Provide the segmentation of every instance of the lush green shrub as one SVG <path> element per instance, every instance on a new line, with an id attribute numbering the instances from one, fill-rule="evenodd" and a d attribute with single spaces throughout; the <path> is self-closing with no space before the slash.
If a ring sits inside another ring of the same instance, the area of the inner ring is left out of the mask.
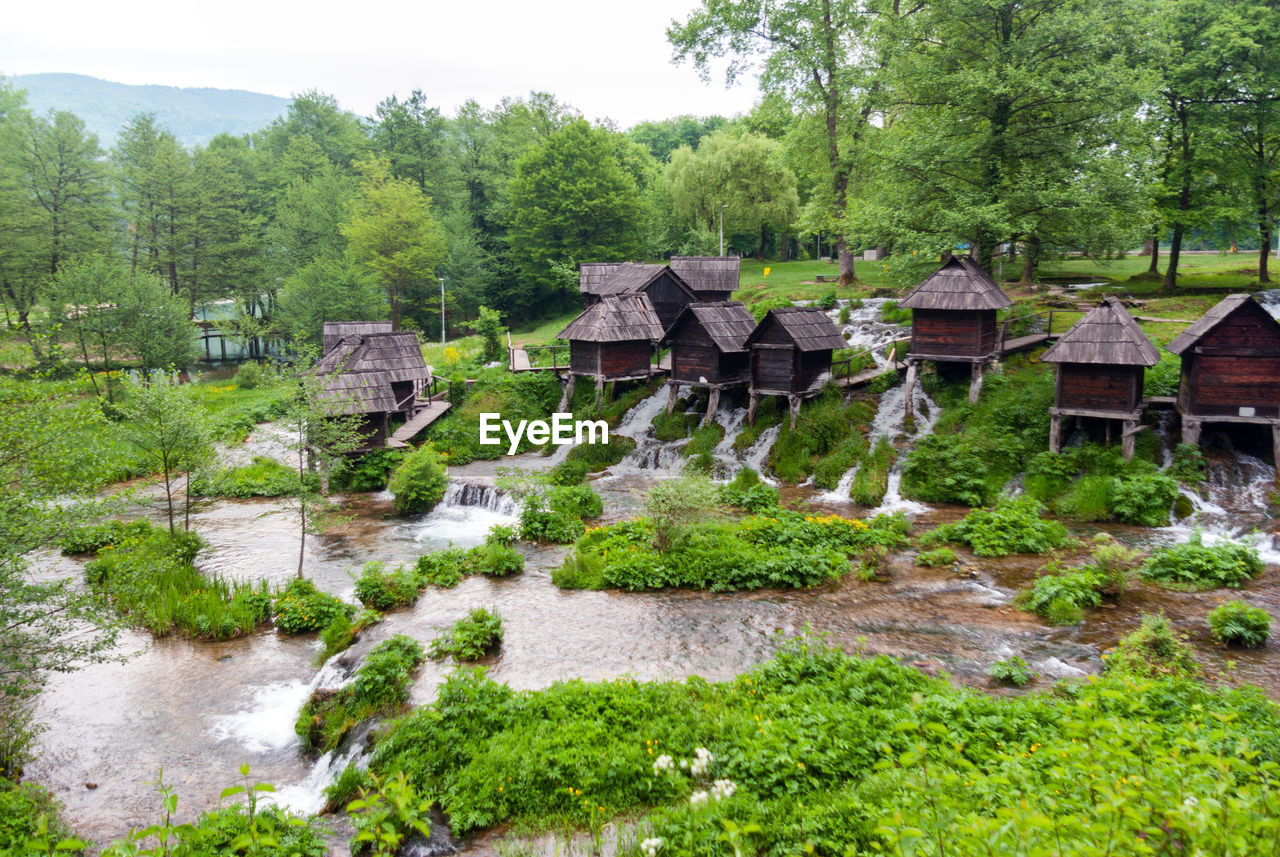
<path id="1" fill-rule="evenodd" d="M 20 783 L 0 777 L 0 854 L 13 854 L 34 853 L 26 848 L 28 841 L 38 836 L 45 836 L 55 841 L 69 836 L 70 832 L 60 819 L 61 807 L 52 794 L 34 782 Z M 47 830 L 41 832 L 42 823 L 47 826 Z M 43 853 L 50 853 L 46 848 Z"/>
<path id="2" fill-rule="evenodd" d="M 520 521 L 520 538 L 527 541 L 546 543 L 565 544 L 571 543 L 581 536 L 585 528 L 580 519 L 550 509 L 547 495 L 536 493 L 528 496 L 522 502 Z"/>
<path id="3" fill-rule="evenodd" d="M 1264 567 L 1255 549 L 1247 545 L 1225 540 L 1209 546 L 1203 544 L 1201 535 L 1197 530 L 1188 542 L 1168 548 L 1157 549 L 1138 571 L 1141 576 L 1173 588 L 1192 589 L 1210 589 L 1222 587 L 1237 588 L 1263 571 Z"/>
<path id="4" fill-rule="evenodd" d="M 367 609 L 360 611 L 353 620 L 345 614 L 338 614 L 320 633 L 322 648 L 315 659 L 316 665 L 323 665 L 328 659 L 352 645 L 364 630 L 381 622 L 382 617 L 376 610 Z"/>
<path id="5" fill-rule="evenodd" d="M 486 536 L 486 544 L 496 544 L 505 546 L 509 546 L 515 543 L 519 538 L 519 529 L 517 525 L 495 524 L 490 530 Z"/>
<path id="6" fill-rule="evenodd" d="M 1161 473 L 1139 473 L 1113 479 L 1110 502 L 1115 519 L 1122 522 L 1151 527 L 1168 526 L 1171 507 L 1178 494 L 1178 484 L 1173 478 Z"/>
<path id="7" fill-rule="evenodd" d="M 355 595 L 364 606 L 380 611 L 413 604 L 420 592 L 417 575 L 403 566 L 399 566 L 393 571 L 388 571 L 384 563 L 379 561 L 372 561 L 365 564 L 361 574 L 355 583 Z"/>
<path id="8" fill-rule="evenodd" d="M 255 361 L 242 363 L 235 375 L 234 382 L 240 389 L 255 389 L 263 382 L 265 373 L 262 365 Z"/>
<path id="9" fill-rule="evenodd" d="M 439 634 L 430 645 L 429 654 L 432 659 L 439 660 L 451 656 L 460 661 L 475 661 L 493 654 L 500 645 L 503 638 L 503 621 L 501 616 L 484 608 L 473 608 L 467 615 Z"/>
<path id="10" fill-rule="evenodd" d="M 553 573 L 553 582 L 566 588 L 620 588 L 634 591 L 675 587 L 723 591 L 779 587 L 808 587 L 841 577 L 856 563 L 877 565 L 884 549 L 905 544 L 901 518 L 880 515 L 869 523 L 832 516 L 818 517 L 778 510 L 767 516 L 753 516 L 737 521 L 715 521 L 687 525 L 669 547 L 657 547 L 653 522 L 645 517 L 593 529 L 579 540 L 561 568 Z"/>
<path id="11" fill-rule="evenodd" d="M 360 493 L 379 491 L 386 489 L 393 472 L 403 461 L 407 454 L 404 448 L 379 448 L 357 455 L 340 458 L 332 469 L 330 476 L 330 487 L 333 491 Z"/>
<path id="12" fill-rule="evenodd" d="M 645 510 L 652 528 L 655 546 L 660 550 L 670 549 L 693 523 L 717 518 L 721 511 L 717 487 L 706 476 L 694 474 L 659 482 L 651 487 L 645 499 Z"/>
<path id="13" fill-rule="evenodd" d="M 997 682 L 1022 688 L 1037 676 L 1031 670 L 1029 666 L 1020 656 L 1014 656 L 1008 659 L 996 661 L 988 670 L 988 675 Z"/>
<path id="14" fill-rule="evenodd" d="M 831 387 L 803 407 L 794 430 L 786 420 L 768 456 L 775 475 L 788 482 L 801 483 L 813 473 L 821 460 L 835 453 L 839 460 L 823 468 L 828 481 L 833 470 L 850 458 L 848 454 L 851 445 L 862 451 L 867 444 L 860 438 L 869 428 L 874 416 L 874 405 L 864 400 L 845 400 L 844 391 Z M 859 436 L 859 440 L 849 441 L 852 436 Z"/>
<path id="15" fill-rule="evenodd" d="M 552 485 L 568 486 L 578 485 L 584 482 L 589 471 L 588 463 L 584 460 L 578 459 L 571 460 L 567 458 L 548 471 L 548 477 Z"/>
<path id="16" fill-rule="evenodd" d="M 487 679 L 480 670 L 457 670 L 441 684 L 437 700 L 395 723 L 375 747 L 374 773 L 404 772 L 419 794 L 436 795 L 456 834 L 506 825 L 590 827 L 593 817 L 628 817 L 672 855 L 732 854 L 723 820 L 733 821 L 744 854 L 899 854 L 1218 853 L 1224 832 L 1221 800 L 1236 809 L 1227 826 L 1239 853 L 1268 853 L 1274 837 L 1274 784 L 1259 772 L 1280 760 L 1280 712 L 1258 689 L 1217 690 L 1189 681 L 1133 682 L 1114 676 L 1069 685 L 1054 694 L 1001 697 L 953 686 L 886 657 L 862 659 L 810 642 L 788 643 L 772 660 L 733 680 L 560 682 L 538 691 L 516 691 Z M 709 791 L 713 779 L 735 784 L 732 796 L 691 803 L 694 791 Z M 698 747 L 709 752 L 708 768 L 696 779 L 678 764 L 695 758 Z"/>
<path id="17" fill-rule="evenodd" d="M 332 595 L 319 591 L 311 580 L 304 578 L 295 578 L 277 593 L 273 605 L 273 617 L 276 630 L 289 634 L 323 631 L 338 615 L 351 616 L 355 609 Z"/>
<path id="18" fill-rule="evenodd" d="M 578 444 L 566 455 L 566 462 L 584 462 L 590 472 L 595 472 L 617 464 L 630 452 L 635 449 L 636 442 L 633 438 L 611 434 L 606 444 Z"/>
<path id="19" fill-rule="evenodd" d="M 1169 474 L 1179 481 L 1194 485 L 1200 483 L 1205 477 L 1207 466 L 1203 453 L 1198 444 L 1191 444 L 1179 443 L 1174 449 L 1172 461 L 1168 469 Z"/>
<path id="20" fill-rule="evenodd" d="M 442 458 L 430 444 L 424 444 L 411 452 L 395 469 L 388 483 L 388 488 L 394 496 L 394 508 L 398 514 L 421 514 L 431 511 L 444 496 L 447 485 L 446 470 Z"/>
<path id="21" fill-rule="evenodd" d="M 296 470 L 271 458 L 258 456 L 254 458 L 251 464 L 241 467 L 222 470 L 209 478 L 195 480 L 192 485 L 192 492 L 195 496 L 244 498 L 289 496 L 297 493 L 298 475 Z"/>
<path id="22" fill-rule="evenodd" d="M 718 491 L 720 503 L 747 511 L 757 513 L 778 507 L 779 501 L 779 493 L 777 489 L 762 482 L 758 473 L 753 468 L 742 468 L 731 481 L 719 487 Z"/>
<path id="23" fill-rule="evenodd" d="M 949 547 L 940 547 L 918 553 L 915 559 L 915 565 L 929 567 L 937 567 L 956 564 L 958 555 Z"/>
<path id="24" fill-rule="evenodd" d="M 1196 677 L 1202 669 L 1194 657 L 1193 650 L 1184 635 L 1176 633 L 1163 614 L 1143 615 L 1139 629 L 1123 638 L 1115 648 L 1102 655 L 1107 673 L 1142 679 Z"/>
<path id="25" fill-rule="evenodd" d="M 817 301 L 817 306 L 823 310 L 828 312 L 836 308 L 838 304 L 838 299 L 836 289 L 831 289 L 824 293 Z"/>
<path id="26" fill-rule="evenodd" d="M 518 551 L 506 545 L 492 543 L 488 543 L 473 549 L 469 552 L 471 560 L 480 573 L 492 577 L 505 577 L 522 573 L 524 569 L 524 556 Z"/>
<path id="27" fill-rule="evenodd" d="M 1271 618 L 1265 610 L 1253 607 L 1242 601 L 1234 600 L 1217 606 L 1209 612 L 1207 620 L 1214 638 L 1223 643 L 1245 647 L 1257 647 L 1263 645 L 1269 635 Z"/>
<path id="28" fill-rule="evenodd" d="M 238 854 L 257 855 L 264 857 L 325 857 L 327 850 L 324 831 L 314 819 L 291 813 L 277 806 L 262 803 L 259 798 L 251 813 L 242 802 L 203 813 L 193 824 L 194 829 L 186 843 L 192 846 L 188 853 L 180 847 L 173 850 L 174 854 L 188 854 L 192 857 L 227 857 Z"/>
<path id="29" fill-rule="evenodd" d="M 839 324 L 842 325 L 846 325 L 850 323 L 852 312 L 852 306 L 846 305 L 840 308 L 838 316 Z"/>
<path id="30" fill-rule="evenodd" d="M 63 554 L 93 554 L 106 547 L 114 547 L 127 540 L 146 538 L 161 533 L 161 529 L 144 518 L 134 521 L 127 522 L 111 520 L 99 524 L 79 526 L 62 535 L 56 542 Z"/>
<path id="31" fill-rule="evenodd" d="M 881 307 L 881 317 L 884 322 L 891 324 L 906 325 L 911 325 L 913 318 L 913 312 L 909 309 L 900 308 L 897 300 L 886 300 Z"/>
<path id="32" fill-rule="evenodd" d="M 923 537 L 920 543 L 956 542 L 970 545 L 977 556 L 1005 556 L 1018 553 L 1045 553 L 1068 544 L 1070 540 L 1067 530 L 1061 523 L 1040 517 L 1044 509 L 1043 505 L 1026 495 L 1014 498 L 1004 497 L 992 509 L 976 509 L 960 521 L 940 526 Z"/>
<path id="33" fill-rule="evenodd" d="M 1180 357 L 1162 350 L 1159 363 L 1154 366 L 1145 369 L 1143 391 L 1145 396 L 1177 396 L 1180 381 L 1182 361 Z"/>
<path id="34" fill-rule="evenodd" d="M 374 647 L 357 670 L 351 682 L 336 690 L 321 689 L 314 692 L 300 711 L 294 728 L 307 748 L 317 752 L 326 752 L 339 746 L 352 728 L 371 717 L 393 713 L 408 701 L 410 684 L 417 668 L 425 660 L 422 645 L 406 635 L 395 635 Z"/>
<path id="35" fill-rule="evenodd" d="M 1014 601 L 1022 609 L 1036 613 L 1056 625 L 1077 624 L 1083 617 L 1083 608 L 1101 605 L 1103 577 L 1091 566 L 1065 570 L 1050 563 L 1034 581 L 1031 588 L 1022 590 Z"/>
<path id="36" fill-rule="evenodd" d="M 470 573 L 467 564 L 467 552 L 461 549 L 447 549 L 426 554 L 418 558 L 415 565 L 415 572 L 420 586 L 438 586 L 444 588 L 452 588 Z"/>
<path id="37" fill-rule="evenodd" d="M 860 434 L 855 433 L 838 443 L 831 452 L 819 459 L 813 466 L 812 479 L 814 485 L 825 490 L 834 490 L 845 472 L 857 465 L 867 450 L 867 440 Z"/>
<path id="38" fill-rule="evenodd" d="M 882 436 L 871 451 L 864 459 L 852 482 L 850 489 L 850 498 L 856 503 L 869 506 L 878 506 L 887 492 L 889 471 L 896 460 L 897 452 L 888 439 Z"/>
<path id="39" fill-rule="evenodd" d="M 580 519 L 598 517 L 603 511 L 603 502 L 599 494 L 587 485 L 575 485 L 571 486 L 553 486 L 546 491 L 547 503 L 551 512 Z"/>
<path id="40" fill-rule="evenodd" d="M 175 631 L 185 636 L 206 639 L 226 639 L 250 633 L 265 621 L 270 611 L 271 598 L 266 583 L 233 582 L 201 573 L 192 562 L 205 543 L 194 533 L 183 530 L 173 534 L 155 527 L 150 535 L 126 538 L 117 545 L 103 547 L 85 567 L 86 581 L 101 592 L 117 610 L 157 636 L 164 636 Z"/>

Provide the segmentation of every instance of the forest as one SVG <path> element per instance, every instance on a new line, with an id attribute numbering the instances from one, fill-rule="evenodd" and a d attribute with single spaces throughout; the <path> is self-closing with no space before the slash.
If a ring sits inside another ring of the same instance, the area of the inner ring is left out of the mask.
<path id="1" fill-rule="evenodd" d="M 351 115 L 323 92 L 300 93 L 285 114 L 255 134 L 217 137 L 204 147 L 183 147 L 148 114 L 130 120 L 109 152 L 68 112 L 32 115 L 11 85 L 0 100 L 0 179 L 3 303 L 9 323 L 25 326 L 50 295 L 62 266 L 91 255 L 161 280 L 190 307 L 233 299 L 244 323 L 313 342 L 322 318 L 391 318 L 410 327 L 437 329 L 442 278 L 450 324 L 475 319 L 482 304 L 516 322 L 569 309 L 579 262 L 719 253 L 722 227 L 726 252 L 780 259 L 837 257 L 842 284 L 859 276 L 858 253 L 877 250 L 889 272 L 910 279 L 923 261 L 962 246 L 1030 282 L 1041 260 L 1069 252 L 1100 258 L 1144 245 L 1155 273 L 1176 285 L 1182 248 L 1270 248 L 1277 193 L 1274 7 L 1263 2 L 977 2 L 709 2 L 667 32 L 674 59 L 708 74 L 722 68 L 730 81 L 750 69 L 760 73 L 761 99 L 748 115 L 654 119 L 627 129 L 589 122 L 558 96 L 540 92 L 443 114 L 424 91 L 385 99 L 370 118 Z M 1258 253 L 1259 282 L 1270 282 L 1267 255 Z"/>

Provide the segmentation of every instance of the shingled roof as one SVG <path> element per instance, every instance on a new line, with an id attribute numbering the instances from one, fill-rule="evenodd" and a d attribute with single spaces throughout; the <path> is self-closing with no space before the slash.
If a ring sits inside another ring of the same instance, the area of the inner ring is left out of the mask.
<path id="1" fill-rule="evenodd" d="M 1159 351 L 1142 331 L 1119 299 L 1110 296 L 1083 317 L 1041 356 L 1045 362 L 1095 364 L 1155 366 L 1160 360 Z"/>
<path id="2" fill-rule="evenodd" d="M 330 414 L 361 414 L 397 411 L 397 403 L 390 384 L 380 373 L 360 373 L 342 373 L 331 375 L 325 379 L 325 387 L 318 397 Z"/>
<path id="3" fill-rule="evenodd" d="M 784 307 L 770 310 L 748 337 L 748 344 L 756 342 L 764 330 L 772 323 L 778 324 L 788 335 L 801 351 L 811 351 L 844 348 L 848 345 L 842 333 L 825 312 L 815 307 Z"/>
<path id="4" fill-rule="evenodd" d="M 602 297 L 600 301 L 581 313 L 558 334 L 558 338 L 591 342 L 613 342 L 643 340 L 655 341 L 662 338 L 664 331 L 658 316 L 646 294 L 622 294 Z"/>
<path id="5" fill-rule="evenodd" d="M 741 302 L 731 301 L 720 301 L 690 304 L 684 308 L 666 332 L 663 340 L 670 341 L 674 331 L 690 318 L 696 318 L 721 352 L 729 353 L 746 351 L 748 337 L 756 326 L 755 319 Z"/>
<path id="6" fill-rule="evenodd" d="M 1010 307 L 1012 303 L 987 272 L 971 260 L 964 257 L 953 257 L 912 290 L 898 305 L 903 308 L 917 309 L 960 310 L 994 310 Z"/>
<path id="7" fill-rule="evenodd" d="M 343 337 L 317 364 L 318 374 L 351 373 L 380 373 L 388 383 L 430 379 L 431 373 L 424 361 L 416 335 L 411 332 L 382 332 Z"/>
<path id="8" fill-rule="evenodd" d="M 1227 296 L 1186 329 L 1167 346 L 1167 350 L 1176 355 L 1180 355 L 1206 335 L 1221 322 L 1251 299 L 1250 295 L 1241 293 Z"/>
<path id="9" fill-rule="evenodd" d="M 323 352 L 328 353 L 344 336 L 357 336 L 365 334 L 392 332 L 393 328 L 392 321 L 375 321 L 343 322 L 324 322 L 323 329 Z"/>
<path id="10" fill-rule="evenodd" d="M 647 286 L 664 273 L 669 273 L 674 281 L 689 293 L 690 298 L 697 299 L 697 293 L 676 272 L 666 265 L 626 262 L 616 263 L 582 263 L 580 267 L 580 292 L 600 296 L 636 293 L 644 290 Z"/>
<path id="11" fill-rule="evenodd" d="M 698 256 L 672 256 L 669 266 L 695 293 L 711 291 L 733 292 L 739 287 L 740 259 L 736 256 L 722 257 Z"/>

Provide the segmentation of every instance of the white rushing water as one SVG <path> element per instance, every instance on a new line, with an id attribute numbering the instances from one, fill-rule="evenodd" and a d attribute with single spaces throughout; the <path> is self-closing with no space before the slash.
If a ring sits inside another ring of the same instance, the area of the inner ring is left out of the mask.
<path id="1" fill-rule="evenodd" d="M 884 321 L 882 317 L 883 308 L 888 299 L 880 298 L 862 299 L 861 306 L 850 309 L 849 321 L 841 326 L 849 348 L 859 350 L 875 348 L 873 356 L 878 366 L 885 366 L 888 358 L 879 347 L 888 343 L 904 335 L 908 328 L 903 325 Z M 840 301 L 838 308 L 827 313 L 837 325 L 841 308 L 848 305 L 848 301 Z"/>
<path id="2" fill-rule="evenodd" d="M 509 495 L 491 485 L 478 482 L 451 480 L 443 500 L 429 513 L 421 518 L 403 525 L 403 529 L 416 541 L 425 547 L 434 548 L 456 547 L 467 548 L 482 544 L 493 526 L 515 524 L 519 515 L 519 504 Z"/>
<path id="3" fill-rule="evenodd" d="M 1207 497 L 1185 493 L 1193 508 L 1192 513 L 1171 526 L 1156 531 L 1162 541 L 1187 542 L 1197 531 L 1206 546 L 1227 540 L 1243 542 L 1255 548 L 1263 561 L 1269 564 L 1280 564 L 1280 547 L 1274 534 L 1257 529 L 1269 522 L 1268 514 L 1271 493 L 1276 489 L 1276 470 L 1272 465 L 1250 454 L 1236 451 L 1228 459 L 1211 461 L 1205 485 Z"/>

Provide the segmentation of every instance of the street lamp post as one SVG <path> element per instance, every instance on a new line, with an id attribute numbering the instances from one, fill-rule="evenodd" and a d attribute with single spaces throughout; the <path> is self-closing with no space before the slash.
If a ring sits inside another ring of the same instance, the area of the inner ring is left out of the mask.
<path id="1" fill-rule="evenodd" d="M 440 276 L 439 280 L 441 288 L 441 343 L 442 349 L 446 346 L 445 325 L 445 278 Z"/>
<path id="2" fill-rule="evenodd" d="M 722 258 L 724 254 L 723 221 L 724 211 L 727 207 L 727 204 L 722 204 L 720 208 L 719 229 L 719 254 Z"/>

